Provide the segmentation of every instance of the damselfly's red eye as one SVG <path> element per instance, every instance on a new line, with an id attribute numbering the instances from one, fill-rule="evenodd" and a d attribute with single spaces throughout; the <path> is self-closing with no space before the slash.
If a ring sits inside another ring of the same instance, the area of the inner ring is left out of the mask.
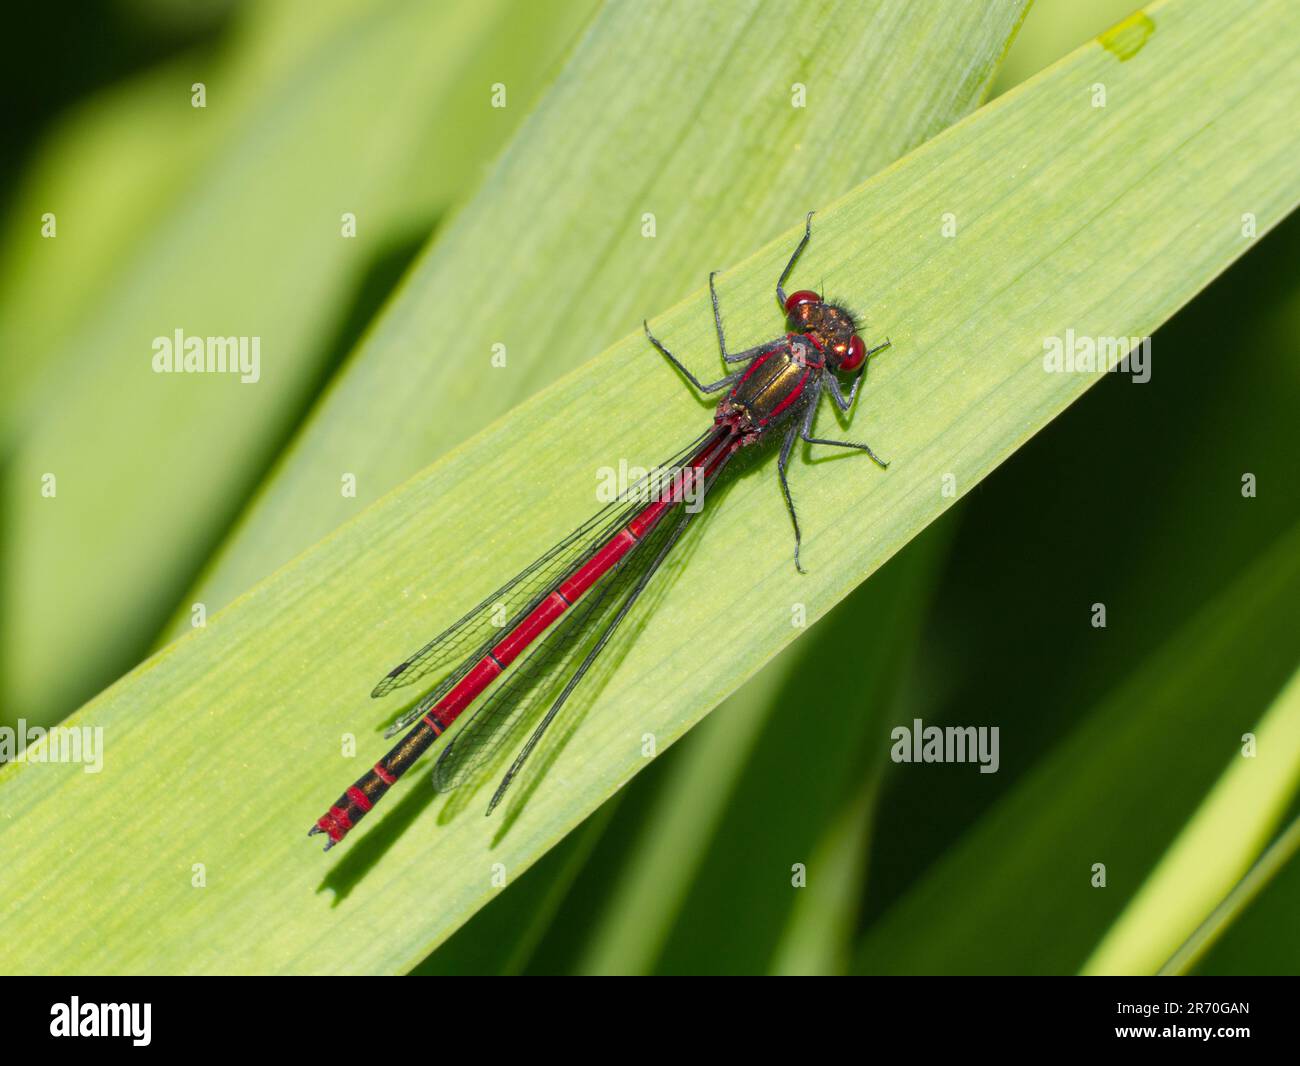
<path id="1" fill-rule="evenodd" d="M 839 369 L 846 372 L 851 372 L 860 368 L 865 360 L 866 350 L 862 341 L 855 333 L 850 340 L 847 353 L 840 363 Z"/>
<path id="2" fill-rule="evenodd" d="M 793 293 L 788 296 L 785 302 L 785 309 L 788 314 L 792 313 L 797 306 L 807 303 L 817 303 L 821 302 L 821 298 L 819 294 L 808 290 L 801 290 Z"/>

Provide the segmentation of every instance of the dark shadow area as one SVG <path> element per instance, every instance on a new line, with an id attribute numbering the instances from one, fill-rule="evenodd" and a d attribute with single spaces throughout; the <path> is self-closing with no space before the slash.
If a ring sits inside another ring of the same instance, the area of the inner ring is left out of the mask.
<path id="1" fill-rule="evenodd" d="M 12 5 L 7 12 L 9 47 L 0 68 L 0 98 L 6 102 L 6 133 L 0 155 L 0 211 L 7 211 L 22 175 L 42 137 L 71 106 L 193 47 L 215 52 L 229 28 L 236 4 L 199 3 L 169 16 L 157 5 L 134 5 L 101 0 L 46 0 L 37 4 Z"/>
<path id="2" fill-rule="evenodd" d="M 368 831 L 356 837 L 349 836 L 334 852 L 341 852 L 339 858 L 317 888 L 317 892 L 332 891 L 336 894 L 331 905 L 335 907 L 341 904 L 372 868 L 383 858 L 429 803 L 439 798 L 429 781 L 427 771 L 411 773 L 420 780 L 408 782 L 404 793 L 375 810 L 367 819 Z"/>

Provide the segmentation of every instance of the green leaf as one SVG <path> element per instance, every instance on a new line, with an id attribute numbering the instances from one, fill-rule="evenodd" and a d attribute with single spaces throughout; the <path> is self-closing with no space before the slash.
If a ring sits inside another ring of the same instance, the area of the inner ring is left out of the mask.
<path id="1" fill-rule="evenodd" d="M 1265 232 L 1293 202 L 1297 149 L 1294 16 L 1286 2 L 1212 3 L 1202 0 L 1149 8 L 1155 32 L 1127 59 L 1095 43 L 917 150 L 819 215 L 812 245 L 794 280 L 825 278 L 865 312 L 872 337 L 888 332 L 895 346 L 875 367 L 851 430 L 896 460 L 885 474 L 852 456 L 795 464 L 811 575 L 792 572 L 787 516 L 766 466 L 732 480 L 656 584 L 653 606 L 570 707 L 568 718 L 494 819 L 476 815 L 487 796 L 456 797 L 457 815 L 440 817 L 429 790 L 412 781 L 337 852 L 322 860 L 299 835 L 357 771 L 358 761 L 339 757 L 341 733 L 362 729 L 361 749 L 378 751 L 378 709 L 357 698 L 394 658 L 584 515 L 593 464 L 654 461 L 697 431 L 706 414 L 634 335 L 529 401 L 284 568 L 84 708 L 73 723 L 106 728 L 103 775 L 65 764 L 30 764 L 0 769 L 7 946 L 10 970 L 296 970 L 335 972 L 407 969 L 497 891 L 494 880 L 516 876 L 644 765 L 639 740 L 647 731 L 670 743 L 791 640 L 790 604 L 801 601 L 815 620 L 946 508 L 944 474 L 964 493 L 1098 376 L 1044 372 L 1044 338 L 1061 335 L 1143 336 L 1250 246 L 1240 231 L 1244 203 Z M 721 278 L 721 297 L 738 347 L 777 330 L 770 288 L 798 231 L 793 229 Z M 702 372 L 714 364 L 711 314 L 702 292 L 654 320 L 659 334 Z M 1093 108 L 1090 85 L 1107 84 L 1107 108 Z M 78 854 L 79 878 L 60 875 L 68 851 Z M 957 216 L 957 237 L 942 235 L 943 213 Z M 203 862 L 207 888 L 193 888 L 194 864 Z"/>
<path id="2" fill-rule="evenodd" d="M 888 711 L 891 723 L 997 721 L 1003 734 L 1003 764 L 993 777 L 942 767 L 891 768 L 872 840 L 871 889 L 856 855 L 868 844 L 855 811 L 824 812 L 818 799 L 844 754 L 837 715 L 860 720 L 878 760 L 889 745 L 888 732 L 865 699 L 878 673 L 867 659 L 899 629 L 898 609 L 872 595 L 926 538 L 921 537 L 722 704 L 663 759 L 623 789 L 618 824 L 585 866 L 528 969 L 540 973 L 568 972 L 581 962 L 581 946 L 620 973 L 645 964 L 613 953 L 606 908 L 615 901 L 641 944 L 650 926 L 671 927 L 671 950 L 659 953 L 656 972 L 757 971 L 771 967 L 762 953 L 782 921 L 771 901 L 798 907 L 781 942 L 775 968 L 834 971 L 860 938 L 842 925 L 853 898 L 866 901 L 858 929 L 929 866 L 996 796 L 1016 784 L 1097 694 L 1113 687 L 1296 519 L 1296 497 L 1285 490 L 1295 437 L 1293 356 L 1300 306 L 1293 297 L 1300 215 L 1293 215 L 1157 332 L 1152 343 L 1162 356 L 1153 385 L 1137 387 L 1118 379 L 1090 392 L 930 530 L 964 522 L 902 704 Z M 690 846 L 695 827 L 675 809 L 696 806 L 676 778 L 684 761 L 698 766 L 729 805 L 696 861 Z M 1111 24 L 1062 0 L 1037 0 L 1000 71 L 1029 45 L 1032 27 L 1074 15 L 1095 21 L 1071 46 Z M 1140 476 L 1116 479 L 1113 466 L 1092 462 L 1096 425 L 1141 459 Z M 751 704 L 753 689 L 772 707 L 757 745 L 744 731 L 713 729 L 715 721 Z M 680 855 L 677 863 L 643 864 L 662 892 L 683 901 L 664 916 L 660 894 L 638 915 L 635 868 L 655 852 Z M 489 944 L 504 931 L 498 921 L 482 923 L 498 901 L 457 931 L 450 944 Z M 1256 936 L 1242 949 L 1233 926 L 1233 950 L 1287 959 L 1278 936 Z M 1107 602 L 1109 630 L 1091 630 L 1083 608 L 1100 597 Z M 504 895 L 534 898 L 534 873 L 549 866 L 552 852 Z M 820 645 L 853 633 L 862 644 L 846 654 L 822 657 Z M 794 859 L 808 861 L 808 888 L 794 891 L 786 875 Z M 1255 473 L 1264 489 L 1258 498 L 1241 498 L 1242 467 Z M 726 748 L 732 734 L 753 751 L 740 763 Z M 840 850 L 837 829 L 858 822 L 860 833 Z M 871 760 L 857 760 L 856 779 L 875 781 Z M 825 853 L 808 843 L 824 817 Z M 1112 550 L 1113 530 L 1143 530 Z M 1026 70 L 1032 75 L 1067 50 L 1063 47 Z M 1130 831 L 1160 852 L 1137 821 Z M 1250 352 L 1225 371 L 1224 354 Z M 842 859 L 843 881 L 825 863 Z M 769 744 L 781 755 L 774 761 L 761 754 Z M 662 839 L 680 824 L 681 839 Z"/>
<path id="3" fill-rule="evenodd" d="M 798 31 L 792 33 L 788 0 L 730 0 L 703 5 L 657 2 L 610 5 L 474 199 L 423 258 L 300 434 L 198 589 L 183 601 L 171 635 L 184 633 L 191 601 L 220 607 L 440 455 L 630 332 L 644 316 L 694 293 L 710 270 L 738 260 L 972 110 L 988 87 L 999 58 L 1023 14 L 1023 3 L 953 6 L 884 0 L 813 0 L 799 4 Z M 345 499 L 336 489 L 342 470 L 357 477 L 357 496 Z M 617 419 L 623 404 L 613 399 L 608 413 Z M 503 344 L 506 367 L 491 361 Z"/>
<path id="4" fill-rule="evenodd" d="M 484 153 L 499 144 L 552 57 L 583 22 L 588 0 L 518 6 L 502 0 L 480 4 L 349 4 L 319 13 L 306 33 L 295 27 L 314 5 L 278 6 L 253 21 L 268 24 L 242 61 L 169 68 L 111 115 L 106 131 L 134 135 L 62 148 L 57 161 L 81 170 L 112 162 L 108 189 L 64 177 L 32 193 L 61 219 L 56 240 L 41 239 L 39 215 L 18 216 L 24 238 L 9 269 L 21 279 L 28 263 L 51 262 L 44 292 L 10 292 L 59 320 L 68 296 L 90 303 L 47 352 L 19 342 L 5 348 L 8 359 L 42 366 L 27 390 L 4 469 L 6 535 L 0 586 L 4 639 L 0 649 L 0 699 L 6 720 L 58 718 L 139 659 L 328 371 L 339 337 L 352 328 L 348 304 L 368 291 L 462 190 Z M 153 373 L 154 340 L 180 329 L 189 337 L 257 337 L 261 356 L 257 383 L 243 383 L 234 375 Z M 494 77 L 510 79 L 517 111 L 493 112 L 487 94 Z M 166 179 L 139 180 L 135 158 L 159 156 Z M 170 136 L 176 126 L 209 123 L 213 134 Z M 191 83 L 206 84 L 207 107 L 191 108 Z M 67 273 L 83 254 L 95 262 L 89 278 Z M 344 212 L 356 215 L 356 238 L 343 238 Z M 94 221 L 107 210 L 127 219 L 121 226 Z M 22 314 L 5 335 L 15 341 L 29 320 Z M 43 493 L 48 475 L 55 477 L 56 498 Z M 122 164 L 118 145 L 136 154 Z M 507 19 L 518 36 L 499 33 Z"/>

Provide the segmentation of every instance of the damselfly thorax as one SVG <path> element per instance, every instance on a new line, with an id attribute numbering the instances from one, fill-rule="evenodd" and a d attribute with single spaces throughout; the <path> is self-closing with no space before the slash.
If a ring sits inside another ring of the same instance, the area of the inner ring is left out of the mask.
<path id="1" fill-rule="evenodd" d="M 754 443 L 770 428 L 797 415 L 813 393 L 810 388 L 826 365 L 812 338 L 799 334 L 788 334 L 783 344 L 755 357 L 744 373 L 718 405 L 715 423 L 730 427 L 740 439 L 741 446 Z"/>

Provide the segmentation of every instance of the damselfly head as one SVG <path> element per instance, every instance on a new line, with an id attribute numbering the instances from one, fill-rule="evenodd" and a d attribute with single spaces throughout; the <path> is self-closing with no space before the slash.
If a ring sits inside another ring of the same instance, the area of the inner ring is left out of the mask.
<path id="1" fill-rule="evenodd" d="M 860 369 L 865 360 L 866 348 L 856 331 L 856 324 L 850 312 L 839 306 L 826 303 L 820 294 L 807 290 L 799 290 L 786 298 L 785 309 L 791 326 L 795 331 L 808 334 L 825 354 L 831 368 L 845 372 L 852 372 Z"/>

